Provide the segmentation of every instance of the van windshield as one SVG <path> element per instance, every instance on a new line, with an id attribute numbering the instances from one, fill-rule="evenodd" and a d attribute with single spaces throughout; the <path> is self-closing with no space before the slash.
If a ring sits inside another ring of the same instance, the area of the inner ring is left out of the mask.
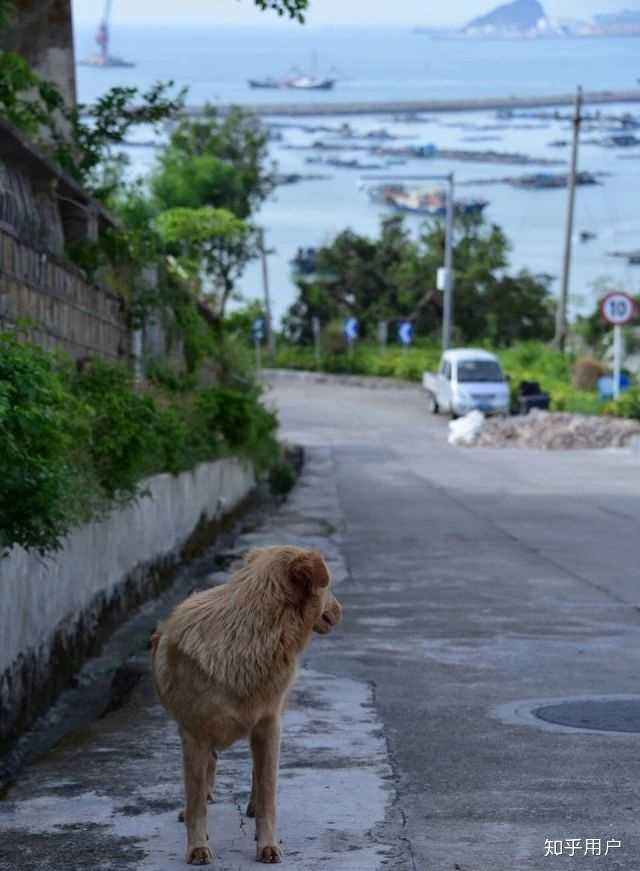
<path id="1" fill-rule="evenodd" d="M 459 383 L 472 382 L 502 382 L 504 379 L 500 366 L 497 362 L 489 360 L 468 360 L 458 362 L 457 369 L 457 379 Z"/>

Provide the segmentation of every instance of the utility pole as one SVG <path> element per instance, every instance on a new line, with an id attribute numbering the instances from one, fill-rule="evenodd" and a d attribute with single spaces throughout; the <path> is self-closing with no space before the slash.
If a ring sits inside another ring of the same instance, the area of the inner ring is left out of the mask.
<path id="1" fill-rule="evenodd" d="M 564 352 L 567 329 L 567 310 L 570 278 L 574 213 L 578 155 L 579 135 L 582 118 L 581 112 L 583 99 L 582 88 L 578 86 L 574 112 L 572 120 L 573 128 L 573 135 L 570 170 L 568 181 L 568 198 L 566 218 L 565 240 L 563 266 L 560 291 L 556 314 L 556 326 L 554 342 L 560 350 Z"/>
<path id="2" fill-rule="evenodd" d="M 453 316 L 453 299 L 454 291 L 453 268 L 454 205 L 454 173 L 447 175 L 448 187 L 446 209 L 445 248 L 443 274 L 443 309 L 442 332 L 442 346 L 443 352 L 450 347 Z"/>
<path id="3" fill-rule="evenodd" d="M 262 268 L 262 275 L 265 313 L 267 346 L 270 359 L 274 357 L 274 338 L 271 309 L 267 255 L 269 253 L 265 248 L 265 233 L 264 228 L 260 228 L 259 233 L 259 246 Z"/>

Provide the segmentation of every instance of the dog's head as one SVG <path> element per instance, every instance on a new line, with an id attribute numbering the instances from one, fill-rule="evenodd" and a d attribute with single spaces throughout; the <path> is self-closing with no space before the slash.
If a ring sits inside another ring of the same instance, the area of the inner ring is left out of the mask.
<path id="1" fill-rule="evenodd" d="M 327 565 L 319 552 L 289 545 L 254 548 L 247 553 L 244 560 L 244 567 L 235 577 L 237 582 L 259 578 L 261 586 L 266 583 L 276 597 L 274 601 L 284 601 L 301 613 L 306 627 L 320 634 L 326 634 L 341 621 L 342 608 L 330 589 L 331 579 Z"/>
<path id="2" fill-rule="evenodd" d="M 315 632 L 323 635 L 328 633 L 340 622 L 342 615 L 342 607 L 331 591 L 330 587 L 331 579 L 327 565 L 319 552 L 312 550 L 302 550 L 293 555 L 288 567 L 288 579 L 294 590 L 304 604 L 305 615 Z"/>

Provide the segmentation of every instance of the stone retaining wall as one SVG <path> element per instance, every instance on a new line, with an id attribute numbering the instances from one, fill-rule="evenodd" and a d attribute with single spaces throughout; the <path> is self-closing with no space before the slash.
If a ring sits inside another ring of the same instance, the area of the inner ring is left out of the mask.
<path id="1" fill-rule="evenodd" d="M 207 541 L 207 531 L 239 507 L 254 487 L 253 468 L 237 460 L 227 459 L 202 465 L 178 476 L 157 475 L 146 482 L 149 495 L 71 533 L 59 555 L 46 560 L 16 548 L 0 564 L 0 752 L 47 708 L 85 660 L 96 653 L 111 630 L 136 607 L 167 585 L 177 565 L 199 544 Z"/>
<path id="2" fill-rule="evenodd" d="M 131 357 L 131 334 L 126 323 L 121 300 L 107 289 L 88 283 L 80 271 L 70 264 L 64 264 L 52 255 L 36 250 L 18 239 L 12 233 L 0 228 L 0 329 L 12 328 L 23 319 L 31 325 L 30 340 L 46 349 L 61 349 L 76 359 L 97 355 L 111 361 L 129 364 Z"/>

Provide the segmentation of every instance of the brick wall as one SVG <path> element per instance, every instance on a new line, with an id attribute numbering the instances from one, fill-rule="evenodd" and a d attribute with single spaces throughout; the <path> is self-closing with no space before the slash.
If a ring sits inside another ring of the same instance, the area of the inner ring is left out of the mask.
<path id="1" fill-rule="evenodd" d="M 58 349 L 63 350 L 76 359 L 92 355 L 99 355 L 109 360 L 130 364 L 131 360 L 131 335 L 124 318 L 120 299 L 108 290 L 88 283 L 81 272 L 70 264 L 63 264 L 54 257 L 34 249 L 18 240 L 12 233 L 0 228 L 0 329 L 12 329 L 21 319 L 29 322 L 32 341 L 49 350 Z"/>

